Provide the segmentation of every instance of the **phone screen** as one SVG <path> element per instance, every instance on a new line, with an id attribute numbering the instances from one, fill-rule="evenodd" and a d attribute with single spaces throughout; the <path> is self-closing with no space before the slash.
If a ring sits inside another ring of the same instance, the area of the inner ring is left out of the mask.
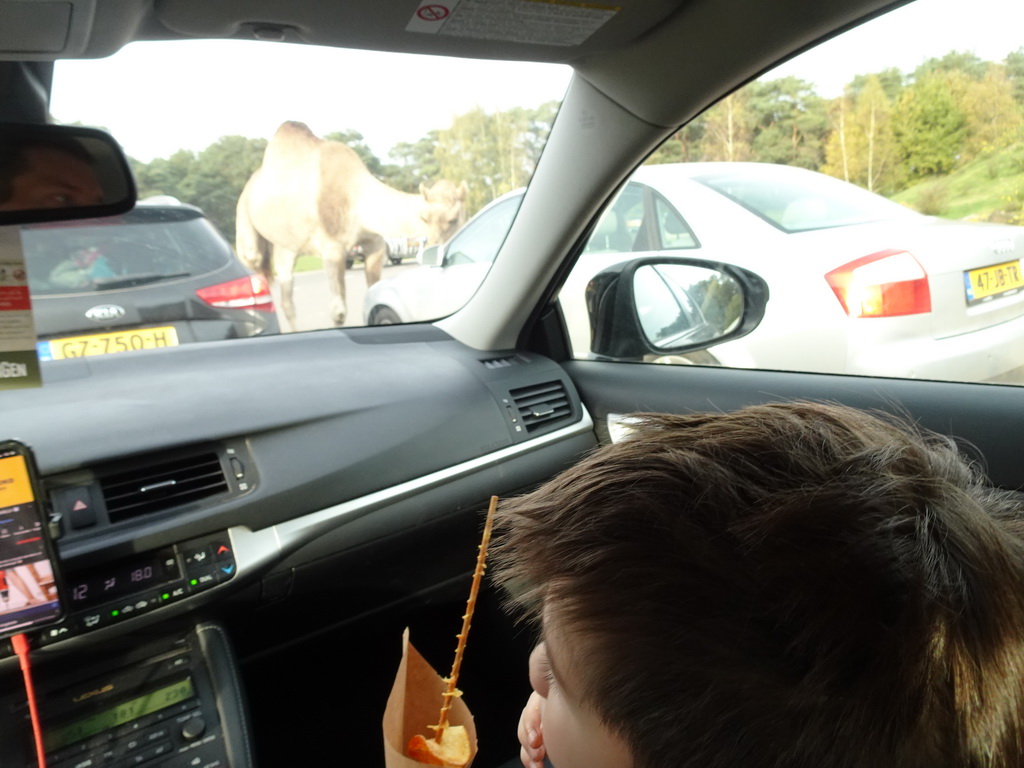
<path id="1" fill-rule="evenodd" d="M 58 573 L 42 505 L 37 495 L 34 468 L 28 448 L 18 443 L 0 441 L 0 636 L 17 633 L 31 627 L 56 622 L 62 615 L 62 605 L 57 581 Z"/>

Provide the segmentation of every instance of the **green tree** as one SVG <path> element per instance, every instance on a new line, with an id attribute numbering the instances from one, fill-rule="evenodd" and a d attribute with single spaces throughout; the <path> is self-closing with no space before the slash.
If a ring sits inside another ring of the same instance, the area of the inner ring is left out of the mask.
<path id="1" fill-rule="evenodd" d="M 1024 137 L 1024 112 L 1014 98 L 1013 84 L 1008 76 L 1005 66 L 990 64 L 984 77 L 965 90 L 961 98 L 961 104 L 967 118 L 968 136 L 964 149 L 964 158 L 969 159 L 990 154 L 1020 142 Z"/>
<path id="2" fill-rule="evenodd" d="M 906 77 L 898 68 L 892 67 L 873 74 L 855 76 L 848 85 L 846 89 L 850 96 L 856 98 L 867 83 L 868 79 L 876 78 L 889 101 L 894 102 L 899 96 L 905 84 Z"/>
<path id="3" fill-rule="evenodd" d="M 430 131 L 426 136 L 413 143 L 401 142 L 390 150 L 389 157 L 396 163 L 387 166 L 389 171 L 385 180 L 394 187 L 409 192 L 416 192 L 422 183 L 429 183 L 433 180 L 440 178 L 440 167 L 434 150 L 437 145 L 440 131 L 436 129 Z"/>
<path id="4" fill-rule="evenodd" d="M 759 161 L 777 163 L 817 169 L 824 159 L 823 143 L 827 128 L 827 117 L 824 100 L 815 93 L 812 84 L 791 76 L 768 81 L 756 81 L 745 87 L 748 94 L 747 107 L 754 133 L 751 146 L 753 158 Z"/>
<path id="5" fill-rule="evenodd" d="M 252 139 L 240 136 L 225 136 L 199 153 L 181 149 L 166 159 L 158 158 L 147 164 L 135 163 L 134 168 L 139 188 L 139 199 L 156 195 L 170 195 L 185 203 L 198 206 L 229 240 L 234 240 L 235 213 L 238 197 L 250 176 L 261 163 L 267 141 L 263 139 Z"/>
<path id="6" fill-rule="evenodd" d="M 831 110 L 832 130 L 826 144 L 823 172 L 862 186 L 871 191 L 891 193 L 900 186 L 899 153 L 892 125 L 892 105 L 881 78 L 875 74 L 861 79 L 858 90 L 848 87 L 843 97 L 834 101 Z"/>
<path id="7" fill-rule="evenodd" d="M 748 112 L 749 91 L 744 88 L 732 93 L 707 110 L 704 116 L 705 134 L 703 144 L 703 159 L 715 161 L 740 161 L 750 159 L 753 130 Z"/>
<path id="8" fill-rule="evenodd" d="M 925 75 L 904 90 L 896 104 L 892 117 L 892 127 L 901 163 L 908 179 L 912 181 L 932 175 L 944 175 L 951 171 L 957 162 L 968 134 L 968 121 L 956 95 L 962 91 L 963 74 L 937 71 Z"/>
<path id="9" fill-rule="evenodd" d="M 1024 46 L 1016 51 L 1009 53 L 1004 61 L 1008 78 L 1010 79 L 1012 85 L 1014 98 L 1018 105 L 1024 107 Z"/>
<path id="10" fill-rule="evenodd" d="M 959 72 L 973 80 L 980 80 L 985 76 L 988 63 L 972 52 L 965 52 L 951 51 L 940 58 L 930 58 L 917 67 L 912 76 L 915 82 L 934 74 L 947 74 L 955 72 Z"/>
<path id="11" fill-rule="evenodd" d="M 554 114 L 555 106 L 548 104 L 535 109 L 516 108 L 489 113 L 478 107 L 455 118 L 449 128 L 438 132 L 434 153 L 438 168 L 438 177 L 458 182 L 465 180 L 469 182 L 469 196 L 466 210 L 471 214 L 498 196 L 528 183 L 535 167 Z"/>

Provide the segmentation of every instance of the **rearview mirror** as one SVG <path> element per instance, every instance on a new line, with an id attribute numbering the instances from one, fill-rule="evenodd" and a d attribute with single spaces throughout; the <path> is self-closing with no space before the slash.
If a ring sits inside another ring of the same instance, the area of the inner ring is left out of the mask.
<path id="1" fill-rule="evenodd" d="M 0 123 L 0 225 L 6 225 L 110 216 L 126 212 L 135 205 L 136 189 L 129 166 L 122 150 L 112 137 L 99 130 L 81 127 Z"/>
<path id="2" fill-rule="evenodd" d="M 591 352 L 601 357 L 619 360 L 642 360 L 645 355 L 662 356 L 683 354 L 742 337 L 754 330 L 763 318 L 769 294 L 766 282 L 753 272 L 730 265 L 697 259 L 650 257 L 620 263 L 597 274 L 586 287 L 586 301 L 592 332 Z"/>

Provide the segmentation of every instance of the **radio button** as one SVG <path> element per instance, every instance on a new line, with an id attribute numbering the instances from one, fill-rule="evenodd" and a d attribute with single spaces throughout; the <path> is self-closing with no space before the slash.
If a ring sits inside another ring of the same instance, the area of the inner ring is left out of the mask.
<path id="1" fill-rule="evenodd" d="M 188 586 L 192 594 L 203 591 L 217 585 L 220 581 L 217 575 L 217 571 L 211 566 L 200 571 L 198 569 L 189 573 L 189 579 Z"/>
<path id="2" fill-rule="evenodd" d="M 183 582 L 176 582 L 166 586 L 161 592 L 159 596 L 159 603 L 162 605 L 167 605 L 178 601 L 188 596 L 188 586 Z"/>
<path id="3" fill-rule="evenodd" d="M 47 628 L 39 632 L 37 636 L 37 640 L 40 647 L 47 646 L 68 638 L 76 634 L 76 622 L 74 617 L 68 617 L 65 621 L 60 624 Z"/>
<path id="4" fill-rule="evenodd" d="M 205 731 L 206 725 L 201 716 L 197 716 L 190 719 L 182 726 L 181 733 L 182 737 L 189 741 L 193 741 L 201 737 Z"/>
<path id="5" fill-rule="evenodd" d="M 155 608 L 159 605 L 159 597 L 157 593 L 150 592 L 137 594 L 130 597 L 123 602 L 115 606 L 110 612 L 113 618 L 117 620 L 123 620 L 146 613 Z"/>
<path id="6" fill-rule="evenodd" d="M 196 569 L 202 569 L 208 567 L 214 558 L 207 542 L 191 542 L 181 547 L 183 555 L 185 567 L 187 575 Z"/>

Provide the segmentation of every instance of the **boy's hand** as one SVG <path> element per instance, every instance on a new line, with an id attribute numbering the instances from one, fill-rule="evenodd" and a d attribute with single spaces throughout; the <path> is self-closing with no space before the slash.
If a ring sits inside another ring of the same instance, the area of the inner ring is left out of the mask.
<path id="1" fill-rule="evenodd" d="M 518 727 L 518 736 L 521 746 L 521 760 L 525 768 L 542 768 L 545 755 L 545 748 L 543 742 L 543 732 L 541 718 L 541 710 L 543 699 L 538 693 L 533 691 L 522 713 Z"/>

